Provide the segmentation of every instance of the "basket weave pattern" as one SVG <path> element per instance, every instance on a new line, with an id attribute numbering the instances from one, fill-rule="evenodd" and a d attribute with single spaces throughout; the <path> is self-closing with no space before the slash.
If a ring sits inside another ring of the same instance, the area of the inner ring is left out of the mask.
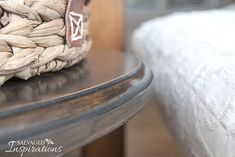
<path id="1" fill-rule="evenodd" d="M 87 19 L 88 15 L 85 15 L 84 20 L 84 41 L 82 45 L 78 47 L 74 47 L 70 48 L 66 43 L 65 39 L 66 37 L 65 16 L 68 0 L 16 0 L 0 0 L 0 73 L 0 85 L 1 85 L 10 78 L 15 77 L 23 79 L 27 79 L 45 72 L 56 71 L 66 67 L 69 67 L 79 62 L 84 58 L 85 58 L 87 53 L 90 48 L 91 43 L 88 37 L 88 26 Z"/>

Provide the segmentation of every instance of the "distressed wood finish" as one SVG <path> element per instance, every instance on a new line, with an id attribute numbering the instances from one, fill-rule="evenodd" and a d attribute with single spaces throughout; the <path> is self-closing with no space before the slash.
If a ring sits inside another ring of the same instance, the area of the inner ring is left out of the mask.
<path id="1" fill-rule="evenodd" d="M 109 52 L 107 50 L 111 50 L 122 51 L 124 47 L 124 39 L 125 33 L 124 29 L 125 17 L 125 0 L 93 0 L 91 4 L 90 25 L 90 30 L 93 43 L 92 48 L 94 49 L 105 50 L 105 52 Z M 103 157 L 107 156 L 111 157 L 122 157 L 124 153 L 124 140 L 115 140 L 118 139 L 125 139 L 125 129 L 121 128 L 115 132 L 119 132 L 119 134 L 112 133 L 98 140 L 93 142 L 85 147 L 84 146 L 83 156 L 90 157 L 97 157 L 101 156 Z M 96 27 L 100 25 L 102 27 Z M 107 146 L 109 146 L 108 148 L 107 150 Z"/>
<path id="2" fill-rule="evenodd" d="M 79 65 L 71 68 L 54 73 L 49 73 L 33 78 L 28 81 L 14 80 L 10 81 L 3 86 L 0 90 L 0 139 L 1 153 L 6 149 L 7 144 L 10 140 L 29 139 L 41 139 L 50 138 L 58 145 L 64 145 L 63 153 L 66 153 L 77 148 L 85 145 L 113 131 L 127 122 L 133 116 L 144 107 L 145 103 L 148 99 L 150 92 L 150 87 L 152 80 L 152 73 L 140 62 L 133 60 L 131 65 L 127 66 L 126 61 L 127 59 L 123 53 L 114 53 L 92 52 L 86 61 Z M 35 155 L 42 156 L 42 154 L 26 154 L 23 156 L 31 156 Z M 47 154 L 47 156 L 55 156 L 55 154 Z M 6 154 L 0 154 L 0 156 L 7 156 Z"/>

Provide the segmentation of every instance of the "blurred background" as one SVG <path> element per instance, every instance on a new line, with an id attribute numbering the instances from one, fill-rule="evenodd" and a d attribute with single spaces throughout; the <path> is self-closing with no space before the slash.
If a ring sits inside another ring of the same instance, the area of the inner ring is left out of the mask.
<path id="1" fill-rule="evenodd" d="M 233 0 L 126 0 L 126 46 L 127 50 L 130 50 L 130 40 L 131 34 L 135 28 L 136 28 L 143 22 L 152 18 L 161 16 L 169 14 L 175 12 L 189 11 L 196 10 L 205 10 L 219 8 L 230 4 L 235 1 Z"/>
<path id="2" fill-rule="evenodd" d="M 152 100 L 148 105 L 146 109 L 129 122 L 127 126 L 127 133 L 126 135 L 127 139 L 126 143 L 127 147 L 127 157 L 183 157 L 183 151 L 179 143 L 177 143 L 173 136 L 165 124 L 162 118 L 161 113 L 157 108 L 157 104 Z M 126 18 L 125 29 L 125 48 L 127 52 L 131 51 L 130 46 L 131 35 L 135 29 L 139 27 L 142 23 L 150 19 L 166 15 L 174 12 L 178 12 L 198 10 L 206 10 L 220 8 L 232 4 L 235 0 L 126 0 L 125 3 L 126 8 L 125 11 Z"/>
<path id="3" fill-rule="evenodd" d="M 220 8 L 233 3 L 235 4 L 235 0 L 93 0 L 90 22 L 91 24 L 90 30 L 93 42 L 93 49 L 106 50 L 103 52 L 108 53 L 109 51 L 126 52 L 131 52 L 130 45 L 131 35 L 135 29 L 141 25 L 142 23 L 151 19 L 169 14 L 174 12 L 178 12 L 198 10 L 204 10 Z M 176 141 L 165 124 L 159 111 L 155 100 L 150 102 L 146 108 L 126 125 L 126 139 L 125 143 L 126 147 L 126 153 L 127 157 L 183 157 L 183 152 L 180 146 Z"/>

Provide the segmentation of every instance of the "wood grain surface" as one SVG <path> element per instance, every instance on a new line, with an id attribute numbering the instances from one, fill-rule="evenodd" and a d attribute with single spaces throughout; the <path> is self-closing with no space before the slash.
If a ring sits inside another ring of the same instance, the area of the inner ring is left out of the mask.
<path id="1" fill-rule="evenodd" d="M 141 63 L 136 60 L 131 61 L 132 65 L 127 66 L 125 54 L 111 52 L 107 53 L 101 52 L 91 52 L 86 62 L 68 69 L 53 73 L 49 73 L 31 79 L 27 81 L 13 80 L 6 83 L 0 90 L 0 126 L 1 130 L 0 135 L 0 156 L 13 156 L 13 154 L 7 154 L 3 152 L 9 147 L 8 142 L 12 140 L 43 139 L 50 138 L 58 145 L 63 145 L 63 151 L 61 155 L 86 145 L 112 132 L 123 125 L 133 116 L 143 108 L 150 95 L 150 87 L 153 77 L 151 72 Z M 24 157 L 42 156 L 40 153 L 26 153 Z M 59 154 L 48 153 L 42 155 L 45 156 L 54 156 Z"/>
<path id="2" fill-rule="evenodd" d="M 113 50 L 121 52 L 124 48 L 124 31 L 125 33 L 124 27 L 125 23 L 124 0 L 93 0 L 92 3 L 90 21 L 90 29 L 91 35 L 93 42 L 93 49 L 106 50 L 108 52 L 107 50 Z M 110 157 L 122 157 L 124 153 L 124 138 L 124 128 L 120 128 L 113 133 L 102 138 L 84 147 L 83 155 L 87 157 L 109 156 Z M 105 148 L 109 145 L 109 149 Z M 109 155 L 112 154 L 112 156 Z"/>

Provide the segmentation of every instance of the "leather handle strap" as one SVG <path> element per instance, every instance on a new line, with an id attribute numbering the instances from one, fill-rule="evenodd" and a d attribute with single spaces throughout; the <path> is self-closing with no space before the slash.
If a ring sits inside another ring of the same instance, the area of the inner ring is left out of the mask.
<path id="1" fill-rule="evenodd" d="M 83 8 L 89 5 L 91 0 L 68 0 L 68 4 L 65 18 L 66 26 L 66 37 L 67 43 L 69 47 L 77 47 L 81 45 L 82 45 L 83 42 L 85 37 L 84 34 L 84 24 L 83 26 L 84 18 L 84 10 Z"/>

